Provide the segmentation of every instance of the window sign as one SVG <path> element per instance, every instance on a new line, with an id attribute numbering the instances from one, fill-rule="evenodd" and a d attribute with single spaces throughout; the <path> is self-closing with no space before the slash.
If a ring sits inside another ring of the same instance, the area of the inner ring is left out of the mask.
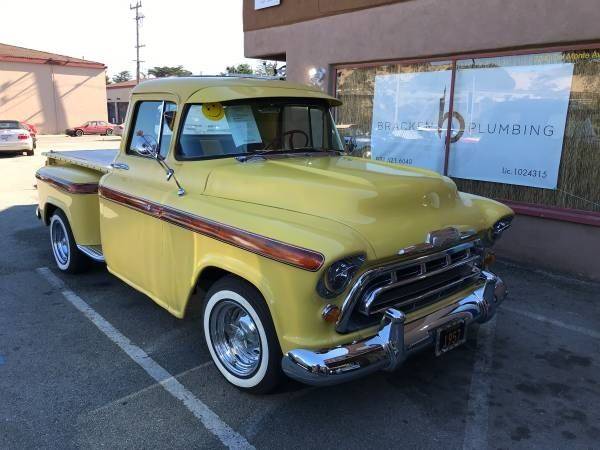
<path id="1" fill-rule="evenodd" d="M 460 127 L 452 140 L 449 163 L 449 175 L 453 177 L 534 187 L 556 189 L 562 150 L 573 72 L 573 63 L 560 63 L 525 66 L 514 66 L 458 69 L 456 78 L 454 108 Z"/>
<path id="2" fill-rule="evenodd" d="M 372 158 L 379 160 L 430 169 L 439 172 L 443 172 L 444 167 L 446 131 L 443 124 L 447 122 L 447 114 L 451 71 L 438 71 L 404 73 L 375 76 L 375 83 L 371 132 Z"/>
<path id="3" fill-rule="evenodd" d="M 280 0 L 255 0 L 255 10 L 263 9 L 266 8 L 279 5 L 280 4 Z"/>
<path id="4" fill-rule="evenodd" d="M 236 106 L 228 106 L 225 111 L 227 122 L 235 144 L 237 146 L 253 143 L 263 143 L 253 114 L 252 109 L 249 105 L 238 105 Z"/>

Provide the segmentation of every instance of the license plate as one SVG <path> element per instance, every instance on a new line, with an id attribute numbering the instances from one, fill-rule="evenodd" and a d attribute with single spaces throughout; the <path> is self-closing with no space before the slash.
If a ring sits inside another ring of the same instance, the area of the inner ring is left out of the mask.
<path id="1" fill-rule="evenodd" d="M 0 139 L 4 141 L 7 141 L 9 137 L 8 135 L 0 135 Z"/>
<path id="2" fill-rule="evenodd" d="M 436 357 L 463 344 L 466 340 L 466 325 L 464 320 L 458 320 L 441 327 L 436 330 L 436 340 L 435 347 Z"/>

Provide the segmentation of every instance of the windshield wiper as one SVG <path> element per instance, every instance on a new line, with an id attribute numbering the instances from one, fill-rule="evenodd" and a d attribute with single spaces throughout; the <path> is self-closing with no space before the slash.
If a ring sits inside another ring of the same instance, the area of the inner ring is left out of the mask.
<path id="1" fill-rule="evenodd" d="M 290 154 L 303 153 L 307 154 L 314 153 L 332 152 L 341 153 L 341 150 L 331 149 L 320 149 L 312 147 L 302 147 L 304 148 L 292 149 L 274 149 L 259 151 L 254 152 L 250 154 L 236 157 L 237 160 L 241 162 L 246 162 L 253 159 L 257 158 L 261 158 L 265 159 L 265 155 L 280 154 Z"/>
<path id="2" fill-rule="evenodd" d="M 268 154 L 281 153 L 282 151 L 283 150 L 275 149 L 269 149 L 271 150 L 266 150 L 258 151 L 245 155 L 236 157 L 236 159 L 240 162 L 246 162 L 253 159 L 260 157 L 264 158 L 264 156 Z"/>

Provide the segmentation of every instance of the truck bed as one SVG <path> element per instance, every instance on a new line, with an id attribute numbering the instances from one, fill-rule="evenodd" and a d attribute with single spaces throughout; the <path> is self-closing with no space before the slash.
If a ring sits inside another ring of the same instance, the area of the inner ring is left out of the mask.
<path id="1" fill-rule="evenodd" d="M 53 151 L 42 153 L 48 158 L 85 167 L 104 173 L 110 172 L 111 168 L 110 164 L 114 159 L 118 153 L 118 149 L 104 149 L 100 150 L 84 150 L 62 151 Z"/>

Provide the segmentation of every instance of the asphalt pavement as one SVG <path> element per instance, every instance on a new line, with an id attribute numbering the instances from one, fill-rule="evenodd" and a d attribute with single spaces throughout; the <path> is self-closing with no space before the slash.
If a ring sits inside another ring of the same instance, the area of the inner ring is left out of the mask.
<path id="1" fill-rule="evenodd" d="M 40 137 L 37 156 L 0 156 L 0 418 L 0 448 L 220 448 L 226 446 L 265 448 L 460 448 L 586 449 L 600 446 L 600 285 L 499 261 L 496 270 L 510 287 L 510 295 L 492 322 L 470 331 L 466 344 L 438 358 L 430 350 L 412 358 L 396 373 L 381 373 L 347 384 L 326 388 L 311 388 L 289 381 L 275 394 L 259 396 L 245 394 L 228 384 L 213 365 L 203 339 L 198 312 L 180 321 L 107 272 L 106 267 L 97 263 L 90 272 L 72 277 L 58 272 L 53 265 L 47 230 L 34 216 L 36 199 L 34 172 L 45 160 L 38 153 L 45 149 L 117 148 L 120 138 L 91 136 L 82 138 Z"/>

